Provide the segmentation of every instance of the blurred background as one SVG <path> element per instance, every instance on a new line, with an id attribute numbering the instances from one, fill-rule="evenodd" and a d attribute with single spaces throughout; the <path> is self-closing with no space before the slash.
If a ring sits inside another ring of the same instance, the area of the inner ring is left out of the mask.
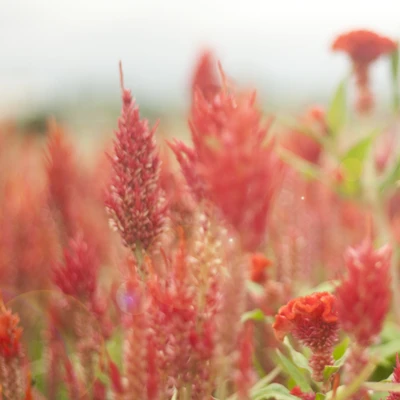
<path id="1" fill-rule="evenodd" d="M 318 0 L 237 0 L 186 0 L 121 0 L 113 1 L 91 0 L 2 0 L 0 14 L 0 117 L 7 118 L 17 116 L 31 123 L 39 123 L 49 114 L 66 121 L 77 134 L 107 135 L 115 127 L 120 105 L 118 62 L 122 59 L 125 76 L 125 83 L 133 92 L 146 116 L 151 119 L 158 117 L 165 121 L 183 121 L 188 103 L 191 72 L 199 52 L 205 48 L 213 49 L 229 75 L 242 85 L 257 87 L 262 103 L 268 111 L 287 110 L 295 112 L 310 103 L 326 103 L 338 82 L 349 70 L 350 64 L 344 55 L 330 53 L 330 44 L 336 35 L 349 29 L 368 28 L 395 38 L 400 37 L 400 5 L 394 0 L 367 1 L 351 0 L 322 1 Z M 389 102 L 389 63 L 380 60 L 373 68 L 373 86 L 382 104 Z"/>

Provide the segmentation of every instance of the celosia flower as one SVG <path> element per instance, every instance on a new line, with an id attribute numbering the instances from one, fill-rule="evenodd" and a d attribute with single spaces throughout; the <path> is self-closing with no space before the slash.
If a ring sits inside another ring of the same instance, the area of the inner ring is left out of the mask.
<path id="1" fill-rule="evenodd" d="M 256 250 L 263 242 L 272 200 L 280 181 L 281 164 L 273 149 L 273 142 L 266 143 L 267 139 L 268 126 L 261 122 L 262 114 L 255 106 L 255 93 L 237 94 L 225 84 L 220 91 L 210 100 L 205 98 L 200 91 L 197 91 L 192 108 L 191 127 L 194 150 L 179 141 L 170 144 L 177 157 L 186 180 L 199 201 L 204 198 L 214 203 L 229 224 L 235 228 L 240 235 L 243 247 L 250 251 Z"/>
<path id="2" fill-rule="evenodd" d="M 354 338 L 358 345 L 363 347 L 367 347 L 372 344 L 375 338 L 381 331 L 384 319 L 388 311 L 391 297 L 390 286 L 390 264 L 392 252 L 391 248 L 388 244 L 378 250 L 374 250 L 371 239 L 367 238 L 359 247 L 353 248 L 349 248 L 346 255 L 346 260 L 347 276 L 343 279 L 341 284 L 336 290 L 338 314 L 341 326 L 350 336 Z"/>
<path id="3" fill-rule="evenodd" d="M 192 80 L 192 93 L 193 97 L 197 90 L 201 92 L 205 99 L 212 101 L 213 97 L 220 89 L 220 85 L 212 53 L 209 51 L 204 51 L 201 55 L 196 65 Z"/>
<path id="4" fill-rule="evenodd" d="M 262 254 L 257 253 L 252 255 L 251 260 L 251 265 L 250 278 L 252 281 L 261 284 L 266 282 L 267 276 L 266 270 L 271 266 L 272 262 Z"/>
<path id="5" fill-rule="evenodd" d="M 396 354 L 396 363 L 393 373 L 392 383 L 400 383 L 400 363 L 399 356 L 400 355 Z M 388 398 L 387 396 L 387 400 L 400 400 L 400 393 L 398 392 L 390 392 Z"/>
<path id="6" fill-rule="evenodd" d="M 275 318 L 273 328 L 277 339 L 282 340 L 287 334 L 291 333 L 295 339 L 299 340 L 302 344 L 310 348 L 313 353 L 310 360 L 310 365 L 313 370 L 313 378 L 318 381 L 323 380 L 323 371 L 325 366 L 329 365 L 333 362 L 332 355 L 333 347 L 338 339 L 338 318 L 336 310 L 336 298 L 332 294 L 325 292 L 319 292 L 307 296 L 294 299 L 280 309 Z"/>
<path id="7" fill-rule="evenodd" d="M 73 296 L 83 301 L 87 300 L 92 301 L 97 288 L 97 276 L 99 268 L 99 263 L 96 255 L 86 242 L 81 234 L 70 241 L 69 247 L 65 250 L 64 261 L 58 265 L 53 270 L 53 282 L 67 295 Z"/>
<path id="8" fill-rule="evenodd" d="M 113 174 L 110 185 L 106 194 L 106 206 L 114 226 L 121 235 L 124 245 L 134 251 L 138 245 L 145 250 L 149 250 L 156 242 L 165 225 L 167 210 L 163 192 L 160 186 L 159 178 L 160 170 L 160 160 L 157 150 L 154 136 L 155 128 L 150 129 L 147 120 L 140 119 L 139 110 L 134 101 L 130 91 L 124 88 L 121 69 L 121 79 L 123 106 L 121 115 L 118 122 L 118 129 L 114 146 L 114 155 L 111 159 Z"/>
<path id="9" fill-rule="evenodd" d="M 7 309 L 1 299 L 0 310 L 0 355 L 5 358 L 10 358 L 21 355 L 21 342 L 22 328 L 18 326 L 20 320 L 19 319 L 18 315 L 12 314 L 11 310 Z"/>
<path id="10" fill-rule="evenodd" d="M 379 35 L 374 32 L 366 30 L 356 30 L 341 35 L 336 38 L 332 45 L 333 51 L 342 51 L 348 54 L 352 61 L 355 75 L 359 92 L 358 96 L 357 107 L 360 112 L 369 112 L 373 105 L 373 96 L 369 87 L 369 66 L 380 57 L 384 55 L 389 54 L 395 51 L 397 47 L 397 43 L 389 38 Z"/>

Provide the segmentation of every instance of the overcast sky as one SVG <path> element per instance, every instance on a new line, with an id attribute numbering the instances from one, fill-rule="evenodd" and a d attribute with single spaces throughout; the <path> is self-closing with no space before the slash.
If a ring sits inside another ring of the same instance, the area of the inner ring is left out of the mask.
<path id="1" fill-rule="evenodd" d="M 354 28 L 369 28 L 394 37 L 400 37 L 400 4 L 395 0 L 237 0 L 117 0 L 113 1 L 91 0 L 1 0 L 0 17 L 0 106 L 10 108 L 21 106 L 34 99 L 39 102 L 48 101 L 82 91 L 107 91 L 116 96 L 118 92 L 118 60 L 123 60 L 126 85 L 147 99 L 153 101 L 183 102 L 187 93 L 186 89 L 191 67 L 200 49 L 206 47 L 214 49 L 229 74 L 240 81 L 257 84 L 267 98 L 268 92 L 299 100 L 305 97 L 327 96 L 347 70 L 348 64 L 344 56 L 329 53 L 329 45 L 337 33 Z M 376 84 L 384 93 L 387 88 L 387 65 L 383 62 L 376 67 L 374 74 Z"/>

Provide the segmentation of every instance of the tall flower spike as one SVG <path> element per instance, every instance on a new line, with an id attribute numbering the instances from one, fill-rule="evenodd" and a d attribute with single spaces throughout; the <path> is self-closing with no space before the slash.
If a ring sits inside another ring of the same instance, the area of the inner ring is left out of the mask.
<path id="1" fill-rule="evenodd" d="M 118 122 L 118 129 L 114 143 L 114 154 L 111 160 L 113 171 L 110 185 L 107 190 L 105 203 L 113 224 L 121 236 L 125 246 L 135 251 L 138 245 L 144 250 L 148 250 L 154 246 L 164 227 L 167 211 L 163 192 L 159 183 L 160 167 L 160 159 L 156 146 L 154 134 L 156 127 L 150 130 L 147 120 L 140 119 L 139 110 L 134 101 L 130 91 L 124 88 L 122 68 L 120 64 L 120 72 L 123 104 L 121 115 Z"/>
<path id="2" fill-rule="evenodd" d="M 380 57 L 391 53 L 397 49 L 397 43 L 391 39 L 380 35 L 374 32 L 367 30 L 356 30 L 341 35 L 336 38 L 332 45 L 333 51 L 342 51 L 348 54 L 352 61 L 358 89 L 357 109 L 361 112 L 368 112 L 372 109 L 374 101 L 369 85 L 369 66 Z"/>
<path id="3" fill-rule="evenodd" d="M 389 308 L 391 296 L 390 291 L 390 263 L 392 252 L 391 247 L 387 245 L 377 250 L 373 249 L 371 238 L 367 238 L 358 248 L 349 248 L 346 255 L 347 276 L 342 280 L 341 284 L 336 290 L 338 314 L 341 326 L 346 333 L 353 337 L 359 346 L 366 347 L 372 344 L 375 338 L 381 331 L 384 320 Z"/>
<path id="4" fill-rule="evenodd" d="M 214 204 L 228 223 L 235 228 L 240 235 L 243 248 L 249 251 L 254 251 L 263 243 L 272 199 L 280 182 L 281 164 L 274 151 L 272 141 L 267 142 L 268 124 L 261 123 L 262 115 L 255 105 L 255 93 L 245 93 L 237 94 L 232 87 L 228 87 L 225 76 L 221 69 L 223 85 L 211 100 L 204 97 L 199 89 L 194 96 L 191 119 L 192 140 L 194 145 L 193 149 L 178 141 L 170 144 L 181 166 L 182 171 L 188 183 L 198 200 L 205 198 Z"/>
<path id="5" fill-rule="evenodd" d="M 317 381 L 322 381 L 324 366 L 333 364 L 332 354 L 333 348 L 338 339 L 338 319 L 336 309 L 336 299 L 332 294 L 325 292 L 319 292 L 307 296 L 294 299 L 280 309 L 276 316 L 273 327 L 277 340 L 283 340 L 286 335 L 290 333 L 304 345 L 310 348 L 313 353 L 310 360 L 310 365 L 313 370 L 313 378 Z"/>

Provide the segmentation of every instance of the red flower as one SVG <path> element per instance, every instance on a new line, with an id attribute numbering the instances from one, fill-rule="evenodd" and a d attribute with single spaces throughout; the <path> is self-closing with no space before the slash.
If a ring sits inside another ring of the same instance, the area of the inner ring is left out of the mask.
<path id="1" fill-rule="evenodd" d="M 295 396 L 298 397 L 303 400 L 314 400 L 316 396 L 315 393 L 303 393 L 299 386 L 295 386 L 291 391 L 290 393 Z"/>
<path id="2" fill-rule="evenodd" d="M 193 75 L 192 84 L 192 96 L 195 96 L 196 91 L 200 91 L 207 100 L 211 101 L 214 96 L 220 89 L 219 79 L 218 78 L 216 68 L 216 64 L 210 51 L 204 51 L 201 55 L 198 61 Z"/>
<path id="3" fill-rule="evenodd" d="M 82 236 L 78 235 L 76 238 L 71 240 L 69 246 L 65 251 L 64 262 L 53 269 L 53 282 L 67 295 L 74 296 L 82 300 L 92 300 L 97 288 L 97 275 L 99 268 L 99 262 L 94 252 L 88 245 Z"/>
<path id="4" fill-rule="evenodd" d="M 391 248 L 387 245 L 377 250 L 373 250 L 371 239 L 367 238 L 359 247 L 349 249 L 346 256 L 347 277 L 343 279 L 341 284 L 336 290 L 338 314 L 341 326 L 347 333 L 353 337 L 360 346 L 367 347 L 373 342 L 377 334 L 381 331 L 384 319 L 388 311 L 391 297 L 390 286 L 390 263 L 392 252 Z"/>
<path id="5" fill-rule="evenodd" d="M 10 358 L 17 357 L 21 356 L 22 347 L 20 342 L 22 334 L 22 328 L 18 326 L 20 320 L 17 314 L 12 314 L 11 310 L 7 309 L 4 304 L 0 298 L 0 355 L 5 358 Z"/>
<path id="6" fill-rule="evenodd" d="M 235 228 L 241 237 L 243 246 L 246 250 L 253 251 L 263 242 L 272 200 L 280 180 L 281 164 L 273 149 L 273 143 L 267 143 L 268 126 L 261 122 L 262 114 L 255 106 L 255 93 L 238 94 L 224 84 L 223 88 L 210 100 L 205 98 L 200 91 L 197 91 L 192 109 L 191 127 L 194 150 L 180 142 L 170 144 L 175 153 L 187 182 L 198 199 L 205 198 L 215 204 L 227 222 Z"/>
<path id="7" fill-rule="evenodd" d="M 121 235 L 124 245 L 134 251 L 139 243 L 145 251 L 153 246 L 163 229 L 167 211 L 163 192 L 160 186 L 159 178 L 160 172 L 160 159 L 157 150 L 154 136 L 155 128 L 149 129 L 147 120 L 140 120 L 139 110 L 134 101 L 130 91 L 124 88 L 121 69 L 121 83 L 123 94 L 123 102 L 122 113 L 118 123 L 118 129 L 114 146 L 114 155 L 111 159 L 112 167 L 114 172 L 106 196 L 106 206 L 115 227 Z"/>
<path id="8" fill-rule="evenodd" d="M 272 262 L 262 254 L 257 253 L 252 255 L 251 260 L 251 270 L 250 277 L 252 281 L 261 284 L 266 282 L 267 276 L 266 270 L 272 265 Z"/>
<path id="9" fill-rule="evenodd" d="M 336 310 L 336 298 L 332 294 L 325 292 L 321 292 L 291 300 L 288 304 L 280 308 L 273 325 L 273 329 L 278 340 L 282 340 L 289 332 L 304 345 L 308 347 L 313 351 L 319 351 L 327 347 L 332 347 L 337 340 L 338 322 L 338 318 Z"/>
<path id="10" fill-rule="evenodd" d="M 282 340 L 289 332 L 304 345 L 310 348 L 313 354 L 310 359 L 310 366 L 313 371 L 312 379 L 322 382 L 324 367 L 333 363 L 332 353 L 333 347 L 338 339 L 338 319 L 336 311 L 336 299 L 332 294 L 325 292 L 321 292 L 291 300 L 286 306 L 282 306 L 275 318 L 273 329 L 278 340 Z"/>
<path id="11" fill-rule="evenodd" d="M 333 51 L 342 51 L 348 54 L 353 62 L 354 72 L 356 76 L 359 93 L 357 106 L 360 112 L 367 112 L 373 107 L 373 97 L 369 88 L 369 82 L 368 71 L 370 64 L 377 60 L 381 56 L 391 53 L 397 49 L 397 43 L 389 38 L 377 34 L 377 33 L 366 30 L 356 30 L 341 35 L 336 38 L 332 45 Z"/>

